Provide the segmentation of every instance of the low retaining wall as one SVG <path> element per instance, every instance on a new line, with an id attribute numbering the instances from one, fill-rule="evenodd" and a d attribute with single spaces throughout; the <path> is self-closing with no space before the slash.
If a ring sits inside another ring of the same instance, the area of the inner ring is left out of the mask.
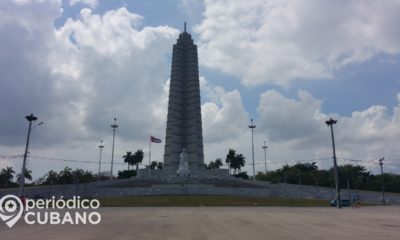
<path id="1" fill-rule="evenodd" d="M 334 198 L 335 194 L 334 189 L 321 187 L 280 183 L 274 184 L 266 182 L 247 180 L 240 180 L 246 183 L 254 183 L 260 187 L 237 187 L 231 186 L 227 187 L 221 186 L 215 186 L 211 184 L 168 184 L 148 183 L 149 186 L 120 187 L 127 183 L 135 183 L 136 179 L 126 179 L 122 180 L 115 180 L 96 183 L 46 186 L 25 188 L 27 198 L 43 197 L 47 198 L 52 196 L 69 198 L 73 196 L 90 197 L 134 196 L 169 195 L 220 195 L 243 196 L 268 197 L 300 198 L 329 200 Z M 382 202 L 381 192 L 363 191 L 358 191 L 358 194 L 361 201 L 376 202 Z M 400 204 L 400 194 L 396 193 L 385 193 L 386 203 Z M 18 188 L 12 189 L 0 189 L 0 197 L 9 194 L 18 194 Z M 357 195 L 357 191 L 351 190 L 350 193 L 343 189 L 341 193 L 343 199 L 351 198 Z"/>

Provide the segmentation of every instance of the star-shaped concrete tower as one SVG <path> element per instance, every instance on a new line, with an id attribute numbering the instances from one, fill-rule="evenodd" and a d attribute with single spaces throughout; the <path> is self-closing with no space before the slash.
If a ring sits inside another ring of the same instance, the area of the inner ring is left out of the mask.
<path id="1" fill-rule="evenodd" d="M 202 133 L 201 107 L 197 47 L 191 36 L 186 30 L 186 21 L 184 27 L 184 31 L 180 34 L 176 44 L 173 45 L 173 51 L 170 84 L 168 110 L 164 158 L 164 169 L 173 172 L 177 170 L 179 164 L 181 152 L 185 149 L 187 153 L 189 165 L 191 172 L 195 174 L 199 170 L 204 170 L 203 138 Z"/>

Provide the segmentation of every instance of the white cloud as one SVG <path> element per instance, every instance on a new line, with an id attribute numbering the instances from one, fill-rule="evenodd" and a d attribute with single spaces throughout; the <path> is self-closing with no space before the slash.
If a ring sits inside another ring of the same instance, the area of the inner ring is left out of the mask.
<path id="1" fill-rule="evenodd" d="M 380 53 L 396 54 L 400 52 L 400 32 L 396 26 L 400 18 L 400 2 L 395 0 L 377 1 L 361 1 L 357 0 L 349 1 L 287 1 L 259 0 L 249 1 L 205 0 L 204 20 L 195 29 L 200 36 L 199 50 L 202 64 L 208 67 L 217 69 L 240 78 L 245 85 L 255 85 L 267 82 L 285 86 L 295 79 L 328 79 L 332 77 L 334 71 L 350 64 L 365 61 Z"/>
<path id="2" fill-rule="evenodd" d="M 15 3 L 0 1 L 0 33 L 4 42 L 0 47 L 0 68 L 4 80 L 0 82 L 0 119 L 3 126 L 0 130 L 2 154 L 22 154 L 27 122 L 22 118 L 31 112 L 36 113 L 45 124 L 32 132 L 31 153 L 35 155 L 94 161 L 98 159 L 98 140 L 105 139 L 104 161 L 110 161 L 112 136 L 110 125 L 114 117 L 118 118 L 115 162 L 122 162 L 121 157 L 125 151 L 142 148 L 147 151 L 147 138 L 150 133 L 164 140 L 168 90 L 168 81 L 170 68 L 169 57 L 179 30 L 167 26 L 149 27 L 142 25 L 143 17 L 124 8 L 108 11 L 101 15 L 95 14 L 89 9 L 82 9 L 77 19 L 69 19 L 58 29 L 54 29 L 54 22 L 61 13 L 61 4 L 57 1 Z M 289 99 L 276 91 L 267 91 L 261 95 L 256 122 L 255 140 L 256 162 L 263 162 L 262 142 L 267 139 L 269 147 L 267 156 L 270 161 L 309 158 L 313 158 L 316 151 L 321 156 L 331 156 L 329 130 L 324 123 L 329 115 L 321 112 L 322 101 L 301 90 L 297 99 Z M 247 157 L 247 162 L 251 162 L 249 119 L 239 90 L 226 91 L 223 86 L 212 85 L 201 77 L 203 129 L 206 161 L 213 160 L 217 157 L 225 158 L 228 148 L 233 148 Z M 372 158 L 396 154 L 400 107 L 393 108 L 393 112 L 383 106 L 372 106 L 366 110 L 355 112 L 351 117 L 333 116 L 339 120 L 335 131 L 338 141 L 338 157 Z M 199 62 L 214 64 L 221 60 L 227 61 L 220 65 L 229 73 L 242 71 L 245 77 L 251 74 L 270 81 L 263 71 L 256 67 L 257 63 L 266 66 L 266 71 L 276 77 L 273 73 L 284 67 L 278 58 L 267 61 L 277 62 L 278 69 L 272 64 L 274 71 L 262 60 L 270 55 L 257 53 L 264 51 L 263 38 L 246 32 L 226 33 L 233 38 L 225 42 L 226 46 L 219 45 L 224 39 L 215 32 L 215 27 L 219 31 L 232 29 L 225 15 L 220 14 L 221 22 L 225 24 L 210 25 L 206 32 L 201 32 L 203 52 Z M 86 168 L 96 172 L 96 166 L 37 160 L 29 162 L 36 177 L 51 168 L 59 169 L 67 165 Z M 237 16 L 246 24 L 259 21 L 261 8 L 254 9 L 259 2 L 252 1 L 248 4 L 235 9 L 236 3 L 225 10 L 229 13 L 248 8 L 256 13 Z M 297 68 L 296 57 L 301 65 L 310 61 L 301 51 L 300 56 L 293 56 L 295 69 L 288 69 L 288 80 L 302 70 Z M 153 160 L 162 160 L 163 144 L 153 146 Z M 324 63 L 321 71 L 313 69 L 316 73 L 329 75 L 328 65 Z M 219 9 L 208 8 L 209 14 L 219 15 Z M 244 38 L 240 45 L 233 45 L 235 38 Z M 288 21 L 277 22 L 287 27 L 292 22 Z M 199 32 L 209 22 L 205 20 L 199 27 Z M 388 52 L 396 48 L 383 44 Z M 293 47 L 297 52 L 303 45 L 299 44 Z M 20 169 L 20 163 L 15 160 L 15 169 Z M 334 57 L 330 64 L 339 63 L 338 59 Z M 207 42 L 215 36 L 217 42 Z M 239 51 L 231 51 L 232 47 L 239 47 Z M 257 165 L 257 170 L 263 170 L 263 165 Z M 115 166 L 116 171 L 126 166 Z M 254 49 L 247 53 L 244 48 Z M 271 49 L 279 49 L 275 44 Z M 235 18 L 231 24 L 237 24 Z M 288 43 L 282 40 L 282 46 Z M 253 39 L 258 43 L 253 46 Z M 243 58 L 248 60 L 244 65 Z"/>
<path id="3" fill-rule="evenodd" d="M 331 156 L 331 142 L 329 129 L 324 122 L 331 117 L 338 121 L 334 128 L 338 157 L 343 158 L 351 158 L 367 160 L 373 159 L 377 159 L 383 156 L 399 156 L 398 147 L 399 143 L 398 138 L 400 131 L 399 124 L 400 104 L 393 109 L 393 114 L 390 114 L 386 106 L 373 106 L 361 111 L 356 111 L 350 116 L 341 116 L 337 114 L 326 114 L 321 111 L 321 101 L 313 98 L 310 94 L 304 91 L 299 91 L 297 100 L 287 98 L 273 89 L 262 94 L 258 110 L 260 117 L 259 131 L 267 135 L 270 141 L 274 144 L 287 147 L 286 152 L 291 152 L 292 159 L 302 159 L 299 157 L 292 157 L 298 154 L 305 156 L 304 153 L 308 153 L 308 159 L 314 157 L 313 153 L 319 152 L 320 157 Z"/>
<path id="4" fill-rule="evenodd" d="M 106 12 L 103 16 L 92 14 L 90 9 L 81 9 L 81 18 L 77 20 L 68 19 L 63 27 L 57 30 L 56 34 L 60 51 L 54 55 L 54 69 L 77 79 L 81 88 L 86 94 L 81 102 L 84 116 L 82 119 L 90 131 L 104 131 L 104 125 L 115 116 L 118 118 L 125 130 L 121 133 L 123 137 L 127 138 L 148 136 L 152 125 L 159 122 L 159 115 L 154 111 L 155 101 L 163 90 L 163 85 L 168 75 L 169 64 L 165 56 L 171 51 L 171 47 L 179 31 L 168 27 L 145 27 L 140 30 L 142 16 L 129 12 L 125 7 L 119 9 Z"/>
<path id="5" fill-rule="evenodd" d="M 69 0 L 70 7 L 71 6 L 72 6 L 76 4 L 82 4 L 90 6 L 91 8 L 95 8 L 98 4 L 98 0 Z"/>
<path id="6" fill-rule="evenodd" d="M 58 1 L 34 1 L 24 2 L 0 1 L 0 14 L 3 18 L 0 22 L 0 34 L 2 37 L 2 43 L 0 46 L 0 70 L 2 74 L 2 79 L 0 82 L 0 100 L 1 104 L 0 111 L 0 120 L 2 123 L 0 144 L 10 145 L 12 146 L 21 141 L 21 136 L 25 136 L 26 132 L 26 122 L 24 117 L 32 112 L 41 116 L 46 115 L 48 116 L 51 111 L 57 112 L 58 106 L 65 101 L 75 97 L 78 92 L 71 88 L 67 88 L 62 92 L 55 91 L 53 82 L 53 78 L 63 77 L 53 75 L 47 61 L 48 54 L 51 50 L 51 46 L 54 40 L 53 27 L 53 21 L 62 14 Z"/>
<path id="7" fill-rule="evenodd" d="M 118 118 L 116 154 L 115 158 L 118 162 L 125 151 L 140 148 L 147 149 L 147 138 L 150 133 L 163 137 L 165 130 L 165 119 L 160 108 L 165 105 L 166 94 L 159 96 L 165 89 L 165 82 L 169 75 L 170 66 L 168 57 L 179 31 L 166 26 L 152 27 L 141 26 L 142 17 L 123 8 L 106 12 L 102 15 L 93 14 L 90 9 L 82 9 L 80 15 L 75 19 L 69 19 L 58 29 L 54 29 L 54 21 L 61 13 L 61 3 L 48 1 L 23 3 L 0 2 L 0 10 L 4 20 L 0 22 L 0 32 L 3 37 L 3 44 L 0 48 L 0 67 L 5 80 L 0 82 L 0 89 L 5 90 L 1 95 L 1 112 L 0 117 L 3 124 L 0 141 L 4 154 L 16 154 L 14 146 L 22 145 L 26 136 L 26 122 L 23 117 L 33 111 L 45 124 L 33 132 L 31 147 L 32 155 L 54 156 L 54 154 L 64 158 L 96 161 L 97 144 L 101 138 L 110 145 L 111 131 L 110 125 L 114 117 Z M 34 174 L 43 174 L 47 169 L 35 165 Z M 154 148 L 158 152 L 161 157 L 161 148 Z M 105 153 L 111 148 L 107 145 Z M 69 163 L 57 163 L 61 166 Z M 23 151 L 22 146 L 18 153 Z"/>
<path id="8" fill-rule="evenodd" d="M 262 120 L 260 126 L 261 128 L 266 130 L 270 138 L 276 141 L 288 141 L 301 138 L 307 139 L 318 133 L 319 128 L 314 127 L 320 125 L 324 117 L 320 110 L 321 106 L 321 101 L 314 99 L 308 92 L 300 91 L 298 93 L 299 100 L 290 99 L 286 98 L 276 91 L 274 90 L 270 90 L 261 95 L 258 111 Z"/>
<path id="9" fill-rule="evenodd" d="M 180 4 L 179 6 L 186 14 L 187 20 L 189 24 L 188 29 L 192 28 L 191 27 L 190 23 L 194 23 L 199 22 L 202 20 L 202 13 L 204 10 L 204 1 L 202 0 L 180 0 Z"/>
<path id="10" fill-rule="evenodd" d="M 248 119 L 247 113 L 244 109 L 239 91 L 235 90 L 231 92 L 223 93 L 220 98 L 221 104 L 221 108 L 213 102 L 207 102 L 202 105 L 202 118 L 204 133 L 204 139 L 210 143 L 219 142 L 223 141 L 227 139 L 236 139 L 242 131 L 243 126 L 246 126 Z"/>

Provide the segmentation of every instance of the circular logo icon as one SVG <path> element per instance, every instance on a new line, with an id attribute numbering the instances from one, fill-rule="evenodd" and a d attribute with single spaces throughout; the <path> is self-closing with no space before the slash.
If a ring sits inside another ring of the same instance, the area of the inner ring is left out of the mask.
<path id="1" fill-rule="evenodd" d="M 8 227 L 10 227 L 14 226 L 17 221 L 21 218 L 23 211 L 23 205 L 21 199 L 14 195 L 4 195 L 0 200 L 0 219 L 4 221 Z"/>

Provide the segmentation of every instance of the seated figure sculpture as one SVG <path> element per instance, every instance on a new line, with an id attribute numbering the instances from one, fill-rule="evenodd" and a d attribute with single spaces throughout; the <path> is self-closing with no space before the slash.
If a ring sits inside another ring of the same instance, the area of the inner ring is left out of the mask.
<path id="1" fill-rule="evenodd" d="M 181 153 L 180 156 L 179 169 L 178 167 L 177 173 L 176 171 L 177 176 L 189 177 L 190 176 L 190 172 L 188 160 L 188 155 L 185 148 L 183 148 Z"/>

